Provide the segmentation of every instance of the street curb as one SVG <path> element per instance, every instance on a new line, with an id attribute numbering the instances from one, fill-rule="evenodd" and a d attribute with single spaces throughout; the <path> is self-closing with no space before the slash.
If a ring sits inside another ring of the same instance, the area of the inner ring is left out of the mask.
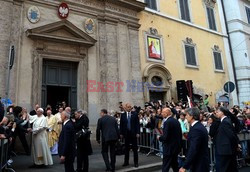
<path id="1" fill-rule="evenodd" d="M 145 171 L 143 172 L 149 171 L 151 172 L 153 170 L 157 170 L 161 169 L 162 165 L 162 162 L 157 163 L 145 165 L 142 165 L 137 168 L 133 167 L 128 168 L 119 170 L 115 171 L 117 172 L 136 172 Z"/>

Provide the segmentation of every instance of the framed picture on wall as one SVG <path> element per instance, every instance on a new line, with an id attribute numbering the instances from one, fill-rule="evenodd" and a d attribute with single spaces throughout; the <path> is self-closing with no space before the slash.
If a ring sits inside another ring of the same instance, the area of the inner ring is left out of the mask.
<path id="1" fill-rule="evenodd" d="M 145 34 L 146 40 L 146 53 L 147 59 L 148 61 L 163 62 L 164 60 L 163 56 L 162 43 L 162 38 L 159 36 L 148 34 L 147 33 Z"/>

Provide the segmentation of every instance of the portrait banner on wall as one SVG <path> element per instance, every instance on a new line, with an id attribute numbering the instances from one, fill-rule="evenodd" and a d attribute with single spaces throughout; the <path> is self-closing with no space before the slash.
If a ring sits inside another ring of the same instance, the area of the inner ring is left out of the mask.
<path id="1" fill-rule="evenodd" d="M 155 38 L 150 36 L 147 37 L 148 49 L 148 57 L 150 58 L 157 59 L 161 60 L 162 59 L 161 56 L 161 45 L 160 40 L 159 38 Z"/>
<path id="2" fill-rule="evenodd" d="M 146 50 L 147 60 L 151 61 L 160 62 L 162 63 L 164 61 L 162 45 L 162 38 L 159 36 L 152 35 L 148 34 L 146 34 Z"/>

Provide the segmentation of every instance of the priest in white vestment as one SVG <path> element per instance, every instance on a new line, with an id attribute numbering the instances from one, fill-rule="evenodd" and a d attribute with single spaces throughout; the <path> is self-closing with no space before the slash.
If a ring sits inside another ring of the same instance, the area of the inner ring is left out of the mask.
<path id="1" fill-rule="evenodd" d="M 53 162 L 50 150 L 48 144 L 48 138 L 47 133 L 48 125 L 46 117 L 43 115 L 43 111 L 44 112 L 42 108 L 39 108 L 37 111 L 37 115 L 31 116 L 29 116 L 30 123 L 33 123 L 32 136 L 32 153 L 34 164 L 39 166 L 40 165 L 53 165 Z"/>

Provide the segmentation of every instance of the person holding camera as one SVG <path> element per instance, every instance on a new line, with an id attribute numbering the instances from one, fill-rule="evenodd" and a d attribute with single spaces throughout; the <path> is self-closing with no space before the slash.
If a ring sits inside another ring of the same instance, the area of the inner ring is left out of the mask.
<path id="1" fill-rule="evenodd" d="M 87 116 L 87 112 L 80 110 L 79 110 L 75 112 L 75 121 L 74 125 L 76 133 L 76 135 L 77 141 L 76 139 L 77 145 L 77 172 L 88 172 L 89 168 L 89 160 L 88 156 L 92 154 L 92 148 L 90 140 L 90 131 L 88 130 L 89 124 L 89 120 Z"/>

